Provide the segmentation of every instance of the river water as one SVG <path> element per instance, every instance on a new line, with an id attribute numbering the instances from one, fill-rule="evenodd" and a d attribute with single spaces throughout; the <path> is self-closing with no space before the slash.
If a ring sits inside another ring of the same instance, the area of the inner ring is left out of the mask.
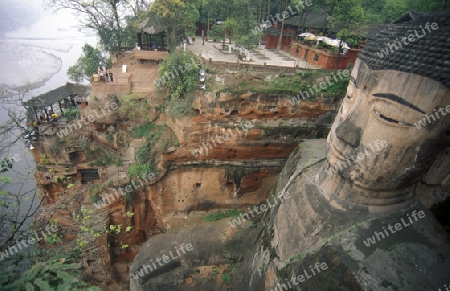
<path id="1" fill-rule="evenodd" d="M 95 46 L 98 40 L 92 31 L 76 27 L 78 20 L 68 12 L 52 13 L 44 10 L 34 3 L 32 14 L 36 13 L 39 20 L 29 26 L 10 31 L 4 34 L 5 38 L 0 40 L 0 87 L 3 98 L 6 94 L 13 100 L 12 104 L 0 101 L 0 123 L 6 122 L 8 109 L 18 112 L 24 112 L 17 97 L 20 92 L 28 91 L 24 94 L 24 101 L 63 85 L 69 80 L 66 73 L 68 68 L 73 65 L 82 54 L 82 48 L 85 43 Z M 34 199 L 36 184 L 34 177 L 35 163 L 23 139 L 19 139 L 14 145 L 0 152 L 0 158 L 10 155 L 16 157 L 12 170 L 1 175 L 12 177 L 13 184 L 3 189 L 13 193 L 24 193 L 29 192 L 20 204 L 20 211 L 23 212 L 36 209 L 40 198 Z M 0 137 L 2 141 L 15 139 L 21 132 L 17 130 Z M 30 219 L 25 227 L 29 227 Z M 1 207 L 0 211 L 7 211 Z"/>

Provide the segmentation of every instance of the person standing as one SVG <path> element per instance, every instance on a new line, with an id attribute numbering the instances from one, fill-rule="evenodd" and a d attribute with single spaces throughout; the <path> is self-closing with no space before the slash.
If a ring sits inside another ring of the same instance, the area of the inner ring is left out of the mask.
<path id="1" fill-rule="evenodd" d="M 98 70 L 99 81 L 102 81 L 104 79 L 103 75 L 103 71 L 101 67 L 99 65 Z"/>

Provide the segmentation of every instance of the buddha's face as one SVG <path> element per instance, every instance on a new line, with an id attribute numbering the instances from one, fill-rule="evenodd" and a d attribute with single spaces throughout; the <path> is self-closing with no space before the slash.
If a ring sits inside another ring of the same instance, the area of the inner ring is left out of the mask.
<path id="1" fill-rule="evenodd" d="M 327 158 L 329 163 L 328 171 L 333 167 L 337 172 L 330 175 L 339 175 L 354 185 L 373 190 L 396 190 L 415 183 L 421 175 L 431 164 L 448 139 L 444 132 L 450 124 L 450 92 L 441 84 L 428 78 L 417 75 L 390 70 L 376 71 L 370 70 L 365 63 L 357 59 L 348 87 L 346 96 L 328 136 L 329 149 Z"/>

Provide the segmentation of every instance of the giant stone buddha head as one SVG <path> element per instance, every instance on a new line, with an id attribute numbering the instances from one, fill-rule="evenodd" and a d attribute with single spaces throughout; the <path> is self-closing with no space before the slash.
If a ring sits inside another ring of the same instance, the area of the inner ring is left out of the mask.
<path id="1" fill-rule="evenodd" d="M 359 55 L 352 72 L 346 95 L 328 136 L 328 148 L 326 172 L 335 185 L 335 194 L 346 200 L 360 204 L 371 205 L 388 205 L 404 202 L 414 197 L 414 186 L 435 160 L 438 154 L 445 150 L 450 140 L 448 133 L 450 124 L 450 34 L 449 17 L 441 14 L 387 27 L 378 33 L 366 46 Z M 379 52 L 383 49 L 390 53 L 383 55 Z"/>

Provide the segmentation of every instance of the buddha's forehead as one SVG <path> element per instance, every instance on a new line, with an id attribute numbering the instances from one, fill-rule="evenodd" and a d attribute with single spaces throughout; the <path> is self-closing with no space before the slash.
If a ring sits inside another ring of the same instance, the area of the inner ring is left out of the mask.
<path id="1" fill-rule="evenodd" d="M 357 59 L 355 66 L 351 74 L 351 78 L 361 93 L 370 95 L 375 94 L 392 94 L 401 98 L 428 112 L 438 106 L 445 106 L 450 105 L 450 91 L 440 83 L 425 76 L 393 70 L 372 70 L 361 60 Z"/>

